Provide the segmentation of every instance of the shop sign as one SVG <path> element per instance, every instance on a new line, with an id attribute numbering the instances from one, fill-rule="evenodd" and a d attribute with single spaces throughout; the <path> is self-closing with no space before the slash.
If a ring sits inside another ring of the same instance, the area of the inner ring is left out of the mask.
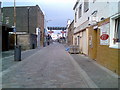
<path id="1" fill-rule="evenodd" d="M 55 32 L 53 31 L 48 31 L 50 34 Z"/>
<path id="2" fill-rule="evenodd" d="M 107 34 L 102 34 L 100 38 L 102 40 L 107 40 L 109 37 L 109 35 Z"/>
<path id="3" fill-rule="evenodd" d="M 106 23 L 101 24 L 100 29 L 100 45 L 109 45 L 109 33 L 110 23 L 108 22 L 104 22 Z"/>
<path id="4" fill-rule="evenodd" d="M 61 33 L 66 33 L 66 31 L 61 31 Z"/>

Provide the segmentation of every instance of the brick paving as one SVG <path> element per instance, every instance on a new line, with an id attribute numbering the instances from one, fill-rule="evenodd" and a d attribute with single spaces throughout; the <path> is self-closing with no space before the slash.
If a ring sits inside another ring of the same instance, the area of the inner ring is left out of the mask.
<path id="1" fill-rule="evenodd" d="M 22 61 L 12 68 L 11 69 L 10 71 L 3 75 L 2 80 L 3 88 L 80 88 L 88 88 L 89 86 L 85 81 L 84 79 L 77 70 L 74 66 L 70 60 L 71 58 L 65 50 L 63 46 L 58 44 L 54 44 L 49 46 L 48 46 L 43 49 L 42 49 L 35 54 L 29 57 Z"/>
<path id="2" fill-rule="evenodd" d="M 65 47 L 61 44 L 55 43 L 48 46 L 37 51 L 37 53 L 33 54 L 27 58 L 26 58 L 22 61 L 11 67 L 4 73 L 3 72 L 2 82 L 3 88 L 117 88 L 118 86 L 118 80 L 116 75 L 107 70 L 102 69 L 99 65 L 96 64 L 91 60 L 87 57 L 82 55 L 77 55 L 75 54 L 71 56 L 68 52 L 65 51 Z"/>
<path id="3" fill-rule="evenodd" d="M 74 59 L 87 74 L 92 80 L 92 82 L 93 80 L 95 84 L 100 88 L 118 88 L 118 76 L 114 73 L 106 68 L 96 63 L 96 61 L 90 59 L 90 58 L 83 55 L 77 54 L 71 54 Z"/>
<path id="4" fill-rule="evenodd" d="M 2 71 L 3 71 L 16 64 L 20 62 L 16 61 L 14 61 L 14 50 L 9 51 L 3 52 L 2 53 L 2 60 L 1 58 L 2 62 Z M 23 60 L 28 57 L 40 50 L 42 48 L 36 48 L 38 49 L 34 49 L 23 51 L 21 53 L 21 59 Z"/>

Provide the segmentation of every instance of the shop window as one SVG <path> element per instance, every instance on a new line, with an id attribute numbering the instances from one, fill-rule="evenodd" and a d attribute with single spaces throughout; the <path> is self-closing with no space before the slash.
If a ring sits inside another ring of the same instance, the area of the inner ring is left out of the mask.
<path id="1" fill-rule="evenodd" d="M 113 43 L 115 44 L 116 43 L 120 43 L 120 17 L 116 19 L 115 20 L 115 31 L 113 41 L 114 39 Z"/>
<path id="2" fill-rule="evenodd" d="M 110 18 L 110 48 L 116 48 L 116 49 L 120 48 L 120 14 L 116 14 L 118 15 L 114 15 L 114 16 Z"/>
<path id="3" fill-rule="evenodd" d="M 77 13 L 75 11 L 75 22 L 77 22 Z"/>

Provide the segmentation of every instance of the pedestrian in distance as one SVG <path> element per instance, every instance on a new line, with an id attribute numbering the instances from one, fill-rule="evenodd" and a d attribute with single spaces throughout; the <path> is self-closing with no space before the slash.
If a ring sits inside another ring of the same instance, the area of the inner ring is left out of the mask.
<path id="1" fill-rule="evenodd" d="M 50 45 L 50 41 L 52 38 L 48 33 L 47 40 L 47 45 Z"/>

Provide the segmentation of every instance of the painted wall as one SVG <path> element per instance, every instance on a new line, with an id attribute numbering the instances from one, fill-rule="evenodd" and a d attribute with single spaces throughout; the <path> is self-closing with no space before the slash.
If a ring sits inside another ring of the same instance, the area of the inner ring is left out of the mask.
<path id="1" fill-rule="evenodd" d="M 82 31 L 75 34 L 74 35 L 74 40 L 73 38 L 74 41 L 74 45 L 79 45 L 80 52 L 84 54 L 88 55 L 88 29 L 86 29 Z M 79 38 L 79 39 L 78 40 L 78 38 Z"/>
<path id="2" fill-rule="evenodd" d="M 98 22 L 102 21 L 101 20 L 101 18 L 107 18 L 117 13 L 118 13 L 119 7 L 118 1 L 119 1 L 120 4 L 120 1 L 119 0 L 110 1 L 106 0 L 101 1 L 99 0 L 95 0 L 94 4 L 93 1 L 94 0 L 90 0 L 89 3 L 89 10 L 86 12 L 84 12 L 84 0 L 78 0 L 79 2 L 74 11 L 75 12 L 77 12 L 77 22 L 74 22 L 75 27 L 79 27 L 81 24 L 82 26 L 80 27 L 84 27 L 83 29 L 87 27 L 89 25 L 86 25 L 87 23 L 88 24 L 92 22 L 86 23 L 84 22 L 89 21 L 90 21 L 90 19 L 92 15 L 91 15 L 94 11 L 98 10 L 97 11 L 96 17 L 98 18 Z M 79 11 L 79 7 L 82 3 L 82 15 L 79 19 L 78 15 Z M 82 30 L 80 29 L 78 29 L 76 28 L 75 32 L 78 31 Z M 85 25 L 87 26 L 84 26 L 84 23 Z M 89 20 L 88 18 L 89 16 Z"/>
<path id="3" fill-rule="evenodd" d="M 82 53 L 86 54 L 87 56 L 88 54 L 88 36 L 87 32 L 88 34 L 87 30 L 86 30 L 82 32 L 83 34 L 82 38 L 80 39 L 82 39 L 82 43 L 81 43 L 83 47 L 82 48 Z"/>
<path id="4" fill-rule="evenodd" d="M 90 38 L 92 35 L 92 46 L 89 44 L 89 57 L 95 60 L 100 64 L 114 72 L 119 74 L 120 76 L 120 66 L 119 68 L 120 64 L 119 59 L 120 49 L 110 48 L 109 45 L 100 45 L 100 31 L 101 29 L 94 30 L 93 27 L 90 27 L 89 30 L 90 31 L 89 34 L 89 43 L 90 41 L 91 39 Z M 103 21 L 98 24 L 99 27 L 101 24 L 109 21 L 109 19 L 107 19 Z"/>

